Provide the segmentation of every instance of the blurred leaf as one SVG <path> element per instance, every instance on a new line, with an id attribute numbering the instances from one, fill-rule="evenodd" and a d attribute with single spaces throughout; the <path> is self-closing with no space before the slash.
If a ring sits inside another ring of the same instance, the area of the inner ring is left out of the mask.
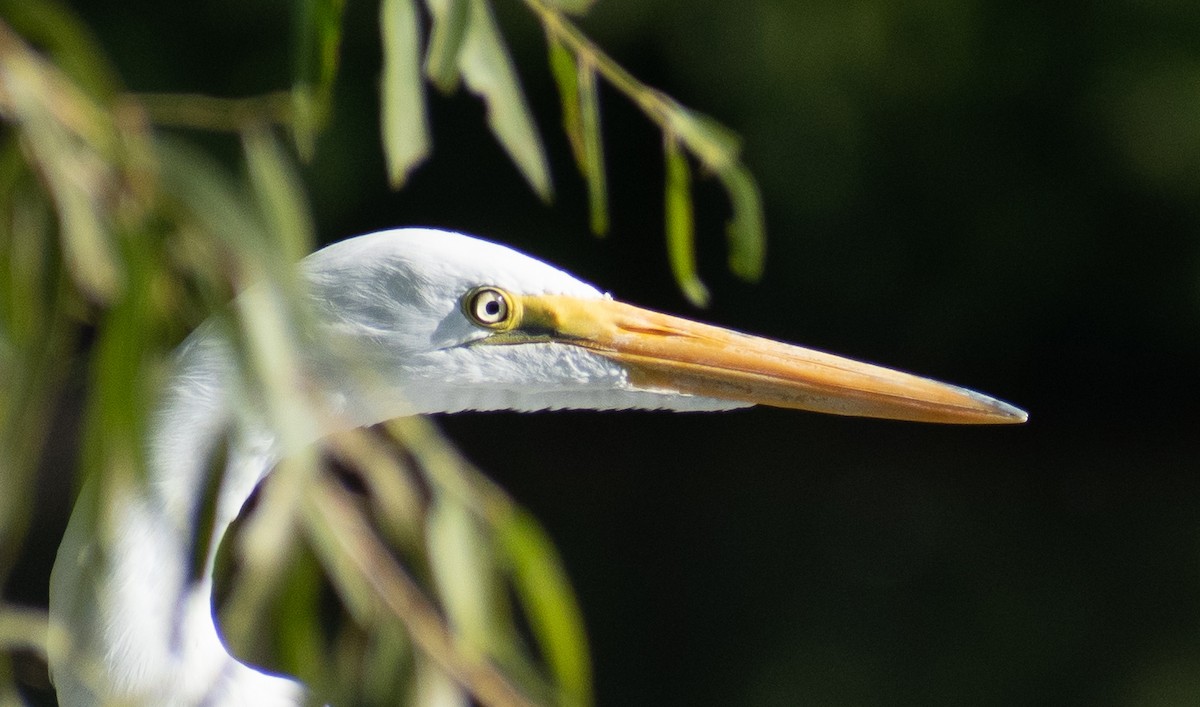
<path id="1" fill-rule="evenodd" d="M 34 485 L 31 480 L 48 431 L 51 414 L 68 369 L 75 344 L 74 328 L 68 323 L 69 293 L 51 231 L 51 207 L 22 160 L 17 140 L 5 140 L 0 147 L 0 461 L 0 487 L 11 491 L 0 495 L 0 538 L 8 541 L 0 545 L 0 585 L 4 582 L 18 554 L 33 503 Z"/>
<path id="2" fill-rule="evenodd" d="M 588 186 L 591 230 L 598 235 L 605 235 L 608 227 L 606 175 L 604 161 L 598 102 L 598 89 L 595 70 L 591 65 L 577 65 L 575 58 L 554 34 L 547 32 L 547 43 L 551 68 L 558 87 L 562 105 L 563 127 L 568 137 L 576 163 Z"/>
<path id="3" fill-rule="evenodd" d="M 582 616 L 565 570 L 551 540 L 532 516 L 520 509 L 514 509 L 496 530 L 500 545 L 511 568 L 513 583 L 529 621 L 533 633 L 549 665 L 564 705 L 591 705 L 591 666 Z"/>
<path id="4" fill-rule="evenodd" d="M 411 644 L 403 628 L 397 621 L 376 621 L 370 628 L 366 653 L 363 658 L 361 691 L 365 702 L 375 705 L 399 704 L 407 692 L 406 688 L 415 677 L 414 673 L 398 669 L 414 659 Z M 455 690 L 459 696 L 463 696 L 462 690 Z"/>
<path id="5" fill-rule="evenodd" d="M 4 25 L 0 24 L 0 57 L 4 70 L 0 75 L 0 109 L 17 127 L 22 140 L 54 201 L 59 219 L 65 259 L 79 286 L 100 303 L 118 296 L 124 278 L 108 230 L 106 197 L 113 193 L 116 175 L 103 158 L 111 153 L 116 142 L 108 115 L 55 68 L 41 59 Z"/>
<path id="6" fill-rule="evenodd" d="M 290 562 L 278 601 L 272 606 L 273 645 L 281 668 L 288 674 L 301 677 L 307 685 L 319 694 L 332 689 L 331 682 L 335 676 L 331 675 L 322 633 L 322 620 L 320 596 L 321 580 L 320 565 L 313 553 L 306 548 L 304 552 L 297 552 Z"/>
<path id="7" fill-rule="evenodd" d="M 41 655 L 45 655 L 51 631 L 47 616 L 44 611 L 0 604 L 0 653 L 17 649 L 30 649 Z"/>
<path id="8" fill-rule="evenodd" d="M 266 227 L 266 234 L 275 245 L 270 249 L 280 255 L 276 256 L 290 267 L 313 250 L 315 239 L 314 227 L 299 174 L 269 130 L 262 127 L 256 127 L 246 132 L 243 137 L 249 175 L 259 209 Z"/>
<path id="9" fill-rule="evenodd" d="M 469 89 L 482 97 L 487 106 L 488 123 L 493 133 L 538 196 L 548 202 L 552 195 L 549 169 L 541 142 L 512 63 L 486 0 L 469 0 L 470 8 L 467 32 L 459 57 L 459 67 Z"/>
<path id="10" fill-rule="evenodd" d="M 694 253 L 694 239 L 693 208 L 690 181 L 690 169 L 686 157 L 675 140 L 668 136 L 665 142 L 666 180 L 665 210 L 668 251 L 671 268 L 680 287 L 687 299 L 698 307 L 705 307 L 709 300 L 709 293 L 698 277 Z"/>
<path id="11" fill-rule="evenodd" d="M 740 140 L 737 135 L 710 117 L 684 107 L 667 98 L 667 123 L 671 132 L 697 157 L 705 167 L 715 172 L 719 172 L 737 160 L 740 149 Z"/>
<path id="12" fill-rule="evenodd" d="M 455 502 L 443 499 L 435 501 L 429 512 L 426 532 L 429 560 L 445 612 L 455 632 L 470 650 L 485 652 L 492 642 L 493 624 L 491 613 L 496 582 L 488 569 L 492 564 L 481 530 L 466 509 Z"/>
<path id="13" fill-rule="evenodd" d="M 465 691 L 431 660 L 418 656 L 416 660 L 413 684 L 408 703 L 414 707 L 469 707 L 472 703 Z"/>
<path id="14" fill-rule="evenodd" d="M 598 100 L 598 89 L 595 70 L 591 65 L 581 65 L 579 75 L 580 110 L 582 118 L 582 128 L 589 199 L 591 230 L 598 235 L 606 234 L 608 227 L 606 171 L 605 166 Z"/>
<path id="15" fill-rule="evenodd" d="M 90 30 L 69 7 L 56 0 L 3 0 L 0 4 L 0 15 L 14 30 L 47 54 L 53 63 L 94 99 L 109 101 L 122 89 L 117 73 Z"/>
<path id="16" fill-rule="evenodd" d="M 547 4 L 570 14 L 581 15 L 589 11 L 591 7 L 595 4 L 596 0 L 547 0 Z"/>
<path id="17" fill-rule="evenodd" d="M 420 66 L 420 35 L 415 0 L 383 0 L 381 4 L 381 25 L 384 57 L 381 90 L 381 121 L 384 151 L 391 186 L 396 189 L 402 187 L 409 173 L 429 155 L 430 139 Z"/>
<path id="18" fill-rule="evenodd" d="M 342 18 L 345 0 L 300 0 L 296 26 L 298 58 L 293 86 L 294 117 L 293 128 L 298 152 L 306 161 L 314 154 L 316 135 L 328 119 L 338 64 L 338 55 L 342 31 Z"/>
<path id="19" fill-rule="evenodd" d="M 177 211 L 175 217 L 184 222 L 192 221 L 219 244 L 226 255 L 221 261 L 224 277 L 238 288 L 245 287 L 255 274 L 247 271 L 247 262 L 267 262 L 268 245 L 263 236 L 263 230 L 256 220 L 256 216 L 237 192 L 231 175 L 209 155 L 184 142 L 161 137 L 155 144 L 160 164 L 162 186 Z M 228 258 L 228 254 L 245 254 L 248 259 Z"/>
<path id="20" fill-rule="evenodd" d="M 731 270 L 737 275 L 749 281 L 756 281 L 761 277 L 765 261 L 765 237 L 763 211 L 760 193 L 752 175 L 746 167 L 740 164 L 733 164 L 717 173 L 729 194 L 734 212 L 727 226 L 727 234 L 730 250 L 729 262 Z"/>
<path id="21" fill-rule="evenodd" d="M 442 92 L 446 94 L 452 93 L 457 87 L 460 68 L 460 55 L 469 22 L 470 0 L 425 0 L 432 19 L 432 30 L 425 63 L 425 73 L 433 84 Z"/>
<path id="22" fill-rule="evenodd" d="M 574 56 L 555 35 L 547 32 L 547 42 L 549 61 L 553 76 L 559 91 L 563 120 L 563 128 L 568 138 L 576 162 L 582 174 L 587 177 L 587 167 L 584 143 L 582 115 L 580 109 L 578 71 Z"/>

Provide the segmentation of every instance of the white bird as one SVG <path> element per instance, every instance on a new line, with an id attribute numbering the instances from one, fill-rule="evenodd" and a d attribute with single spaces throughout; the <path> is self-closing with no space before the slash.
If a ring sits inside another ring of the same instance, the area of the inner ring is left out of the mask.
<path id="1" fill-rule="evenodd" d="M 1027 418 L 1019 409 L 976 392 L 899 372 L 626 305 L 551 266 L 508 248 L 459 234 L 427 229 L 400 229 L 362 236 L 324 248 L 301 263 L 323 346 L 313 350 L 345 352 L 354 361 L 310 360 L 322 378 L 315 383 L 354 427 L 406 415 L 471 410 L 612 409 L 721 410 L 760 404 L 840 414 L 947 423 L 1018 423 Z M 71 648 L 51 651 L 51 669 L 61 703 L 68 707 L 106 703 L 142 705 L 293 705 L 303 701 L 303 688 L 294 680 L 265 673 L 236 661 L 221 643 L 214 621 L 211 596 L 214 549 L 254 488 L 289 448 L 238 410 L 232 355 L 215 327 L 202 327 L 184 343 L 149 436 L 145 483 L 119 489 L 107 500 L 117 521 L 105 543 L 95 539 L 93 491 L 86 488 L 72 516 L 51 576 L 51 618 L 71 631 Z M 217 504 L 211 551 L 197 583 L 187 578 L 195 509 L 209 481 L 205 460 L 230 424 L 238 428 Z"/>

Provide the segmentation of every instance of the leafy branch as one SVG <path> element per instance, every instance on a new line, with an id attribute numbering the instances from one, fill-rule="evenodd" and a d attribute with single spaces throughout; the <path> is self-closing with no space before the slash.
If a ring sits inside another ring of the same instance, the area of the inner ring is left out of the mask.
<path id="1" fill-rule="evenodd" d="M 143 432 L 171 343 L 251 281 L 265 281 L 264 298 L 243 298 L 225 319 L 243 378 L 271 412 L 271 424 L 286 432 L 311 423 L 312 410 L 291 333 L 305 328 L 292 264 L 314 244 L 314 229 L 295 165 L 274 134 L 286 129 L 300 158 L 311 158 L 334 101 L 344 0 L 301 0 L 296 71 L 290 89 L 239 98 L 124 92 L 84 28 L 66 11 L 38 0 L 9 5 L 10 14 L 0 22 L 0 119 L 13 128 L 0 141 L 0 458 L 0 488 L 22 490 L 0 497 L 0 580 L 5 576 L 24 529 L 39 452 L 50 431 L 53 405 L 78 357 L 82 328 L 93 327 L 81 472 L 99 483 L 95 517 L 103 524 L 105 490 L 139 481 Z M 418 681 L 430 660 L 477 698 L 508 704 L 545 693 L 572 705 L 591 701 L 591 669 L 579 609 L 553 546 L 535 520 L 417 420 L 388 427 L 406 452 L 383 452 L 358 465 L 382 502 L 405 560 L 352 552 L 361 531 L 343 499 L 329 495 L 313 459 L 291 460 L 274 477 L 291 488 L 267 500 L 239 555 L 256 584 L 233 591 L 231 612 L 250 619 L 231 623 L 231 634 L 253 635 L 275 590 L 298 591 L 283 575 L 298 524 L 328 570 L 355 563 L 364 580 L 392 577 L 373 590 L 418 648 L 407 658 Z M 730 131 L 641 82 L 600 49 L 568 17 L 588 10 L 590 0 L 522 0 L 544 30 L 551 69 L 561 94 L 564 128 L 588 188 L 591 229 L 602 235 L 610 226 L 599 96 L 603 82 L 636 105 L 663 132 L 667 242 L 673 271 L 688 299 L 702 305 L 709 297 L 695 270 L 691 162 L 720 179 L 733 205 L 728 231 L 731 269 L 749 279 L 761 271 L 763 230 L 759 194 Z M 431 151 L 424 86 L 448 93 L 462 85 L 486 102 L 488 126 L 537 195 L 552 198 L 548 159 L 488 0 L 381 0 L 379 21 L 384 43 L 381 114 L 383 148 L 391 184 L 398 188 Z M 194 146 L 154 130 L 161 125 L 235 133 L 241 140 L 245 174 L 231 175 Z M 477 550 L 474 561 L 503 588 L 487 597 L 488 582 L 462 596 L 453 560 Z M 373 474 L 371 467 L 402 467 L 415 458 L 422 483 L 403 485 L 403 474 Z M 518 609 L 538 650 L 525 647 L 510 604 Z M 39 618 L 16 633 L 44 632 Z M 353 456 L 365 447 L 348 444 L 340 451 Z M 7 673 L 0 653 L 0 694 Z"/>

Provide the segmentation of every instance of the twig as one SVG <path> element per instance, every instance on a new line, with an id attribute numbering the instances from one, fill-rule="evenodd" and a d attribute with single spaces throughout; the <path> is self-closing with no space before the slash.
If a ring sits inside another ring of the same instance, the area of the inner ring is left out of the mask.
<path id="1" fill-rule="evenodd" d="M 321 527 L 316 529 L 328 533 L 390 613 L 403 624 L 415 644 L 454 679 L 483 704 L 494 707 L 532 707 L 536 704 L 518 690 L 492 664 L 463 652 L 433 604 L 426 597 L 417 583 L 393 559 L 371 530 L 346 493 L 325 478 L 314 483 L 310 497 L 310 504 Z"/>

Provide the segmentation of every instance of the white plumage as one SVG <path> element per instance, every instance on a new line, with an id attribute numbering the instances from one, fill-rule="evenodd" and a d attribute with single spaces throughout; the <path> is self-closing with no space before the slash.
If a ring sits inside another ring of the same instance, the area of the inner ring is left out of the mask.
<path id="1" fill-rule="evenodd" d="M 365 425 L 416 413 L 506 409 L 522 411 L 553 408 L 719 410 L 759 403 L 832 412 L 940 422 L 1020 422 L 1025 414 L 987 396 L 904 374 L 630 307 L 553 267 L 501 246 L 458 234 L 426 229 L 405 229 L 376 233 L 335 244 L 307 258 L 302 266 L 316 322 L 305 364 L 316 376 L 315 385 L 345 426 Z M 236 430 L 213 532 L 217 542 L 260 480 L 286 450 L 241 397 L 228 347 L 210 325 L 198 330 L 181 348 L 172 379 L 155 417 L 148 445 L 147 483 L 116 490 L 109 499 L 117 524 L 101 543 L 86 488 L 64 537 L 51 580 L 51 613 L 75 638 L 70 649 L 52 651 L 51 666 L 61 703 L 69 707 L 114 702 L 139 705 L 293 705 L 301 700 L 303 689 L 291 679 L 268 675 L 235 661 L 221 643 L 211 614 L 212 552 L 199 583 L 187 588 L 185 573 L 196 506 L 208 481 L 205 462 L 223 429 Z M 289 438 L 304 445 L 337 429 L 323 429 Z"/>

